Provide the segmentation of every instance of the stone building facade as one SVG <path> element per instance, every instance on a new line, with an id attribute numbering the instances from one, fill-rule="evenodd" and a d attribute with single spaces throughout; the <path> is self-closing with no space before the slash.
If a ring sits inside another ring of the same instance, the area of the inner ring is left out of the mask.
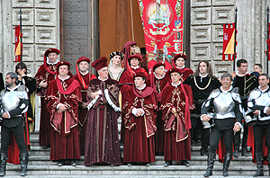
<path id="1" fill-rule="evenodd" d="M 14 28 L 19 22 L 19 9 L 21 8 L 23 13 L 22 17 L 23 21 L 23 41 L 24 45 L 23 52 L 23 60 L 27 65 L 30 71 L 30 75 L 34 75 L 38 68 L 43 63 L 43 54 L 45 50 L 50 47 L 60 48 L 63 52 L 63 57 L 75 64 L 74 60 L 83 55 L 89 56 L 95 58 L 98 54 L 96 44 L 98 44 L 97 35 L 97 14 L 98 0 L 1 0 L 0 7 L 1 12 L 0 15 L 1 22 L 0 27 L 0 70 L 5 73 L 14 69 Z M 228 61 L 222 61 L 222 24 L 226 23 L 230 23 L 234 21 L 235 10 L 236 6 L 238 10 L 238 19 L 237 50 L 238 58 L 246 58 L 250 63 L 250 71 L 253 63 L 261 63 L 266 71 L 266 58 L 265 54 L 266 48 L 266 7 L 270 5 L 270 0 L 189 0 L 189 9 L 190 23 L 188 25 L 190 32 L 190 41 L 188 42 L 190 47 L 190 65 L 194 70 L 199 60 L 209 60 L 213 66 L 214 72 L 218 75 L 226 71 L 232 72 L 232 62 Z"/>

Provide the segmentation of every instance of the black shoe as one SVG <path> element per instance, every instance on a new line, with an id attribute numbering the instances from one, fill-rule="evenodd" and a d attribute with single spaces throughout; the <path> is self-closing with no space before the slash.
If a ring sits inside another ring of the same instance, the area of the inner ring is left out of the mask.
<path id="1" fill-rule="evenodd" d="M 2 177 L 6 175 L 6 161 L 8 158 L 8 156 L 6 154 L 2 153 L 1 152 L 1 157 L 0 172 L 0 177 Z"/>
<path id="2" fill-rule="evenodd" d="M 172 161 L 165 161 L 164 166 L 165 167 L 169 167 L 167 166 L 172 165 Z"/>
<path id="3" fill-rule="evenodd" d="M 186 160 L 181 160 L 180 163 L 180 165 L 185 165 L 186 167 L 190 167 L 190 163 Z"/>
<path id="4" fill-rule="evenodd" d="M 238 158 L 239 157 L 239 153 L 238 150 L 234 150 L 233 155 L 233 157 Z"/>
<path id="5" fill-rule="evenodd" d="M 63 166 L 63 162 L 62 161 L 58 161 L 57 164 L 59 167 Z"/>
<path id="6" fill-rule="evenodd" d="M 73 167 L 76 167 L 77 165 L 76 161 L 72 161 L 71 164 Z"/>

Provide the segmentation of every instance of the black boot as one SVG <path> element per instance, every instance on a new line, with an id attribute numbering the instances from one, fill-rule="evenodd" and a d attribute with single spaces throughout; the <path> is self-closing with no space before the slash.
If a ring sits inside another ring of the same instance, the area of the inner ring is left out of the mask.
<path id="1" fill-rule="evenodd" d="M 20 155 L 20 159 L 21 171 L 20 175 L 22 176 L 26 176 L 27 175 L 27 171 L 28 159 L 28 154 L 26 151 L 25 153 L 21 153 Z"/>
<path id="2" fill-rule="evenodd" d="M 256 158 L 257 166 L 256 175 L 255 173 L 254 177 L 263 176 L 264 176 L 263 165 L 263 160 L 262 153 L 256 153 Z"/>
<path id="3" fill-rule="evenodd" d="M 240 157 L 239 156 L 239 148 L 240 147 L 236 146 L 234 148 L 233 156 L 236 158 Z"/>
<path id="4" fill-rule="evenodd" d="M 213 171 L 214 164 L 216 153 L 209 152 L 208 156 L 207 167 L 206 173 L 202 176 L 207 177 L 208 177 L 212 175 L 212 171 Z"/>
<path id="5" fill-rule="evenodd" d="M 3 153 L 1 153 L 1 157 L 0 172 L 0 177 L 1 177 L 5 176 L 6 172 L 6 161 L 8 157 L 7 154 Z"/>
<path id="6" fill-rule="evenodd" d="M 229 175 L 228 172 L 228 170 L 232 156 L 232 154 L 231 153 L 227 153 L 225 156 L 224 162 L 223 165 L 223 176 L 226 177 Z"/>

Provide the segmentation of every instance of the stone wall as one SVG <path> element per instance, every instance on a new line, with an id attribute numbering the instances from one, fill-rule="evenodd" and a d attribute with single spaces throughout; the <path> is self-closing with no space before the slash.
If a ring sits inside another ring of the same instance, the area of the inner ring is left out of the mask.
<path id="1" fill-rule="evenodd" d="M 19 24 L 19 15 L 20 7 L 22 10 L 23 38 L 23 60 L 27 65 L 29 70 L 29 74 L 33 76 L 36 72 L 38 68 L 43 62 L 43 55 L 45 50 L 50 47 L 59 47 L 60 38 L 59 31 L 59 0 L 2 0 L 0 5 L 0 9 L 2 13 L 0 14 L 1 22 L 0 28 L 1 44 L 0 58 L 1 64 L 1 70 L 5 73 L 9 71 L 14 71 L 14 67 L 17 63 L 14 63 L 14 27 Z"/>

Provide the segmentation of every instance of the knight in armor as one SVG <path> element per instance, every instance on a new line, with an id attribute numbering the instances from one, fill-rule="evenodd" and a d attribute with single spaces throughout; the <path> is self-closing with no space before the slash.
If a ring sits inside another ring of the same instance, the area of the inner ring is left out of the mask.
<path id="1" fill-rule="evenodd" d="M 233 87 L 238 87 L 240 96 L 241 97 L 242 105 L 245 111 L 247 110 L 247 102 L 249 94 L 252 90 L 258 86 L 257 78 L 256 75 L 250 74 L 247 72 L 248 68 L 248 64 L 247 60 L 243 59 L 239 59 L 237 62 L 237 68 L 238 72 L 235 77 L 233 81 Z M 247 125 L 244 121 L 243 128 L 244 129 L 241 147 L 242 156 L 245 156 L 247 151 L 247 145 L 248 129 Z M 240 138 L 240 133 L 242 132 L 238 132 L 234 137 L 234 157 L 238 157 L 238 153 L 240 146 L 241 139 Z"/>
<path id="2" fill-rule="evenodd" d="M 270 98 L 269 77 L 265 74 L 260 74 L 258 79 L 259 85 L 259 87 L 255 88 L 250 94 L 248 100 L 248 108 L 246 120 L 247 123 L 253 123 L 254 144 L 251 146 L 253 147 L 255 151 L 255 156 L 253 153 L 253 160 L 256 159 L 257 165 L 257 170 L 255 175 L 253 176 L 255 177 L 264 175 L 263 166 L 264 157 L 265 155 L 267 162 L 268 160 L 269 176 L 270 174 L 270 151 L 269 153 L 270 147 Z M 266 141 L 266 144 L 263 144 L 264 140 Z M 267 149 L 268 147 L 268 152 L 266 151 Z"/>
<path id="3" fill-rule="evenodd" d="M 196 107 L 191 111 L 191 122 L 192 126 L 191 133 L 192 143 L 197 143 L 200 139 L 201 141 L 201 155 L 207 155 L 209 143 L 209 135 L 210 127 L 207 123 L 202 123 L 200 119 L 202 103 L 206 100 L 212 91 L 220 87 L 220 83 L 218 79 L 217 78 L 213 76 L 211 66 L 208 61 L 200 61 L 198 65 L 198 67 L 194 75 L 192 75 L 185 80 L 184 83 L 190 85 L 192 89 L 193 98 L 194 106 L 192 107 Z"/>
<path id="4" fill-rule="evenodd" d="M 218 145 L 220 139 L 223 138 L 223 142 L 225 146 L 225 154 L 223 166 L 223 177 L 228 176 L 228 170 L 230 162 L 232 158 L 232 149 L 233 135 L 240 130 L 242 126 L 241 121 L 243 117 L 241 106 L 241 101 L 240 96 L 235 88 L 232 87 L 232 75 L 226 73 L 221 76 L 221 82 L 222 86 L 220 88 L 213 90 L 207 100 L 203 103 L 201 113 L 202 111 L 201 120 L 204 122 L 210 123 L 211 127 L 210 138 L 210 146 L 208 156 L 208 160 L 206 174 L 205 172 L 204 177 L 208 177 L 212 175 L 212 171 L 214 166 L 214 162 Z"/>
<path id="5" fill-rule="evenodd" d="M 1 91 L 2 108 L 1 115 L 2 119 L 1 128 L 1 157 L 0 172 L 0 176 L 5 176 L 6 172 L 6 162 L 8 158 L 8 149 L 10 137 L 11 133 L 15 136 L 16 142 L 19 148 L 20 152 L 21 176 L 26 176 L 28 160 L 28 154 L 27 147 L 25 142 L 24 133 L 25 122 L 24 113 L 27 111 L 29 102 L 27 94 L 25 90 L 25 86 L 18 84 L 18 75 L 12 72 L 6 73 L 5 83 L 6 81 L 6 88 Z"/>

